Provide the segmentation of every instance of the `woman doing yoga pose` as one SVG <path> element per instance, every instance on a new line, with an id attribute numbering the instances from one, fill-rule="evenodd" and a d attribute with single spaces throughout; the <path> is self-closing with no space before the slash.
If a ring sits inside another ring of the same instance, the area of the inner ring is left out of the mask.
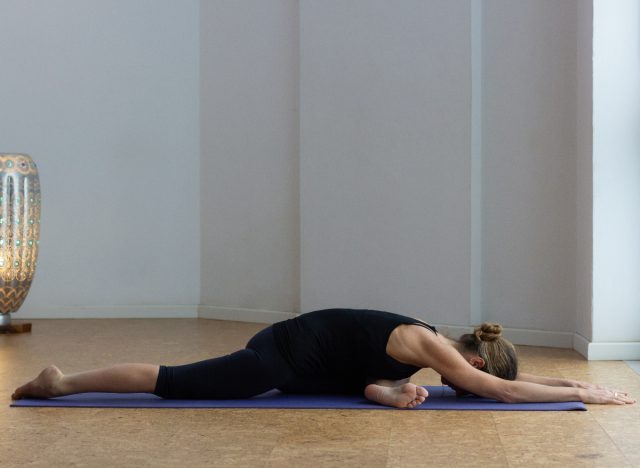
<path id="1" fill-rule="evenodd" d="M 12 399 L 31 397 L 47 398 L 85 392 L 146 392 L 173 399 L 219 399 L 248 398 L 275 388 L 287 393 L 363 393 L 370 400 L 388 406 L 411 408 L 421 404 L 428 396 L 426 389 L 409 383 L 409 377 L 422 368 L 431 368 L 441 375 L 443 383 L 451 386 L 460 394 L 470 393 L 504 402 L 537 402 L 582 401 L 586 403 L 625 404 L 636 402 L 628 394 L 584 382 L 536 376 L 519 372 L 515 347 L 501 336 L 502 326 L 485 322 L 471 334 L 462 335 L 459 340 L 450 339 L 437 332 L 435 328 L 419 320 L 383 311 L 344 309 L 330 309 L 308 313 L 270 326 L 255 335 L 243 349 L 225 356 L 180 366 L 169 366 L 146 364 L 121 364 L 66 376 L 55 366 L 47 367 L 33 380 L 15 390 Z"/>

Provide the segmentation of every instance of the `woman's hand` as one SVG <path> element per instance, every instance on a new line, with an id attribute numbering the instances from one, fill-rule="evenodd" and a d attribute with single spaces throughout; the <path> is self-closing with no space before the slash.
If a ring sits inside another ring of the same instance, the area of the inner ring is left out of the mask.
<path id="1" fill-rule="evenodd" d="M 582 389 L 580 392 L 581 399 L 584 403 L 595 404 L 616 404 L 621 405 L 628 404 L 632 404 L 636 402 L 636 400 L 632 398 L 625 392 L 620 392 L 608 389 L 602 386 L 580 382 L 588 387 L 578 387 Z"/>

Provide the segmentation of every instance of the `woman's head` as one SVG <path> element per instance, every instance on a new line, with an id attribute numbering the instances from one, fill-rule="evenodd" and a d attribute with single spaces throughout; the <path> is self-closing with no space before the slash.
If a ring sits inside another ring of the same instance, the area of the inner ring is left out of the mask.
<path id="1" fill-rule="evenodd" d="M 479 356 L 484 362 L 484 366 L 477 366 L 482 370 L 497 377 L 508 380 L 515 380 L 518 372 L 518 361 L 516 351 L 512 343 L 502 337 L 502 325 L 486 322 L 475 328 L 473 333 L 463 335 L 459 338 L 460 350 L 463 354 Z"/>

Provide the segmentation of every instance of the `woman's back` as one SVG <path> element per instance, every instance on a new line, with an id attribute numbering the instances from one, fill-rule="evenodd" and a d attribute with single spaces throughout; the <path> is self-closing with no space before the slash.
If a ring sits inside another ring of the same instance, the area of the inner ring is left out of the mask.
<path id="1" fill-rule="evenodd" d="M 339 378 L 353 383 L 366 381 L 366 377 L 395 380 L 404 379 L 416 372 L 419 368 L 398 362 L 386 354 L 386 348 L 389 336 L 396 327 L 405 324 L 416 324 L 425 325 L 415 319 L 383 311 L 363 309 L 327 309 L 303 314 L 296 318 L 274 324 L 273 329 L 278 348 L 297 374 L 303 377 L 317 379 L 330 379 Z"/>

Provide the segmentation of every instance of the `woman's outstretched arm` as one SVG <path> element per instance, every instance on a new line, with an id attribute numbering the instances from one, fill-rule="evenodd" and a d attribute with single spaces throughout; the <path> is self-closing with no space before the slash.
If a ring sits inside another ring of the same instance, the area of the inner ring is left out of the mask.
<path id="1" fill-rule="evenodd" d="M 612 404 L 626 404 L 635 403 L 635 399 L 623 392 L 619 392 L 596 386 L 588 388 L 584 388 L 569 386 L 551 386 L 546 384 L 522 380 L 509 381 L 498 378 L 473 367 L 453 348 L 424 333 L 421 343 L 421 362 L 416 364 L 425 367 L 431 367 L 443 377 L 457 387 L 478 395 L 509 403 L 526 402 L 542 402 L 581 401 L 587 403 Z"/>
<path id="2" fill-rule="evenodd" d="M 535 383 L 543 385 L 558 387 L 568 387 L 585 389 L 606 391 L 617 394 L 628 396 L 628 392 L 609 388 L 602 385 L 592 383 L 578 380 L 541 376 L 519 372 L 517 376 L 516 380 Z"/>
<path id="3" fill-rule="evenodd" d="M 575 386 L 570 384 L 569 380 L 560 378 L 539 376 L 520 372 L 519 371 L 515 380 L 534 383 L 550 386 L 559 387 L 573 387 Z"/>
<path id="4" fill-rule="evenodd" d="M 550 386 L 563 387 L 571 387 L 588 389 L 592 388 L 603 389 L 607 389 L 607 387 L 601 385 L 583 381 L 561 378 L 540 376 L 526 373 L 519 372 L 516 379 L 517 380 L 541 384 Z"/>

